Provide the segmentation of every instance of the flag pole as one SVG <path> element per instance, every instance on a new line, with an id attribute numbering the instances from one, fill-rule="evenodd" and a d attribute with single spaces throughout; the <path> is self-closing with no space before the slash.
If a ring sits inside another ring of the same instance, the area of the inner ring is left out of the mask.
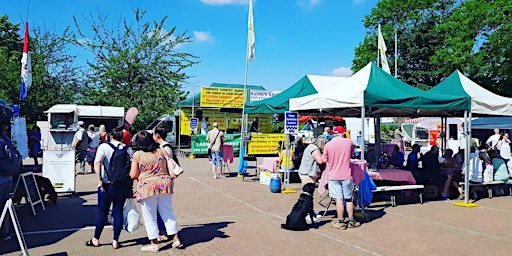
<path id="1" fill-rule="evenodd" d="M 252 0 L 249 1 L 248 22 L 248 27 L 247 42 L 245 64 L 244 89 L 242 112 L 241 135 L 239 161 L 238 177 L 244 178 L 245 172 L 245 161 L 244 161 L 246 140 L 245 140 L 247 132 L 247 126 L 248 120 L 245 116 L 245 105 L 247 97 L 248 64 L 249 60 L 254 61 L 254 46 L 255 42 L 254 27 L 253 15 Z"/>
<path id="2" fill-rule="evenodd" d="M 397 47 L 397 29 L 395 25 L 395 50 L 394 48 L 395 52 L 394 54 L 395 56 L 395 62 L 394 64 L 395 68 L 394 73 L 395 73 L 394 75 L 396 79 L 397 77 L 397 50 L 398 52 Z"/>

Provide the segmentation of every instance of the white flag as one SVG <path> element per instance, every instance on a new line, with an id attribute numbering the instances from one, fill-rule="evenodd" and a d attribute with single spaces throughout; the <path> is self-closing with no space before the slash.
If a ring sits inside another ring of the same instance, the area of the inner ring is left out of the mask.
<path id="1" fill-rule="evenodd" d="M 247 52 L 247 56 L 248 60 L 253 61 L 254 61 L 255 57 L 255 37 L 254 22 L 253 15 L 252 0 L 250 0 L 249 6 L 248 23 L 248 39 Z"/>
<path id="2" fill-rule="evenodd" d="M 391 74 L 387 59 L 386 52 L 387 50 L 383 36 L 381 32 L 380 23 L 378 26 L 378 47 L 380 55 L 381 63 L 381 68 L 386 72 L 390 74 Z"/>

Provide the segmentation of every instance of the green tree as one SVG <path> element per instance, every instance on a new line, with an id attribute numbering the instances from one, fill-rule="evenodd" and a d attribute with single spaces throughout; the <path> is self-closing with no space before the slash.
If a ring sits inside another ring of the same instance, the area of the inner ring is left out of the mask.
<path id="1" fill-rule="evenodd" d="M 9 17 L 5 15 L 0 17 L 0 94 L 0 98 L 6 101 L 14 104 L 18 103 L 19 95 L 21 64 L 22 41 L 19 34 L 20 24 L 14 24 L 8 21 Z"/>
<path id="2" fill-rule="evenodd" d="M 488 89 L 503 95 L 512 96 L 512 80 L 510 76 L 512 72 L 512 19 L 511 15 L 512 9 L 512 2 L 505 0 L 488 1 L 474 0 L 469 0 L 462 3 L 448 20 L 439 26 L 439 31 L 446 35 L 443 48 L 437 50 L 436 54 L 432 58 L 432 62 L 440 67 L 441 72 L 449 74 L 456 68 L 470 77 L 470 78 Z"/>
<path id="3" fill-rule="evenodd" d="M 88 62 L 89 70 L 86 85 L 86 89 L 83 93 L 84 103 L 119 106 L 126 108 L 134 106 L 138 108 L 139 114 L 134 125 L 134 129 L 142 129 L 156 117 L 162 114 L 171 113 L 176 109 L 179 101 L 187 95 L 180 89 L 189 77 L 184 70 L 197 63 L 197 57 L 190 54 L 177 51 L 177 46 L 190 42 L 191 38 L 184 33 L 176 34 L 176 27 L 172 27 L 168 32 L 165 27 L 166 16 L 159 22 L 143 22 L 145 12 L 137 9 L 134 12 L 135 24 L 131 24 L 126 18 L 120 19 L 116 29 L 112 29 L 107 24 L 107 17 L 100 14 L 83 18 L 91 26 L 94 33 L 94 37 L 89 37 L 80 26 L 76 16 L 74 19 L 78 34 L 73 37 L 72 42 L 93 54 L 94 60 Z"/>
<path id="4" fill-rule="evenodd" d="M 435 29 L 445 21 L 453 12 L 456 5 L 456 0 L 408 0 L 400 1 L 382 0 L 372 10 L 371 14 L 367 15 L 363 22 L 368 31 L 364 41 L 356 48 L 352 69 L 359 70 L 369 62 L 377 60 L 377 27 L 379 23 L 388 49 L 387 57 L 394 75 L 395 54 L 394 47 L 394 32 L 397 31 L 397 38 L 398 58 L 397 62 L 399 78 L 409 84 L 425 89 L 440 82 L 444 76 L 437 71 L 438 67 L 432 64 L 430 60 L 438 48 L 442 47 L 444 35 Z"/>

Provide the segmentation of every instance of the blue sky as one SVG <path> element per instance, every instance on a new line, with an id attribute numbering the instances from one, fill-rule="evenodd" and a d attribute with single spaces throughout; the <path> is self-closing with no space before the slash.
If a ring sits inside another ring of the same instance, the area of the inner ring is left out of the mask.
<path id="1" fill-rule="evenodd" d="M 66 26 L 70 26 L 74 30 L 72 17 L 76 16 L 83 24 L 82 28 L 87 28 L 83 18 L 93 12 L 98 12 L 108 15 L 110 23 L 116 24 L 119 17 L 133 18 L 133 9 L 138 8 L 148 11 L 144 21 L 160 21 L 164 16 L 168 16 L 166 26 L 169 30 L 175 25 L 178 33 L 186 32 L 194 41 L 181 46 L 178 50 L 199 56 L 200 63 L 185 72 L 192 77 L 188 81 L 187 90 L 198 92 L 200 86 L 216 83 L 244 84 L 247 38 L 247 20 L 249 0 L 148 0 L 144 1 L 124 0 L 50 0 L 41 1 L 33 0 L 1 0 L 0 5 L 0 15 L 9 15 L 9 21 L 13 23 L 21 23 L 28 20 L 30 27 L 41 27 L 60 35 Z M 248 84 L 261 85 L 270 90 L 284 90 L 306 74 L 349 76 L 355 47 L 364 40 L 365 30 L 362 23 L 363 17 L 369 13 L 379 0 L 253 0 L 256 45 L 255 62 L 249 62 L 248 71 Z M 77 52 L 83 60 L 87 54 Z"/>

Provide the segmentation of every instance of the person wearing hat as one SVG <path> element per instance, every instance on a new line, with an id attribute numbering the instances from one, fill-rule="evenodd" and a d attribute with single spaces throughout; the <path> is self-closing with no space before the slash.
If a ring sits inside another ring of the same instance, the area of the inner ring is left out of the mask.
<path id="1" fill-rule="evenodd" d="M 79 173 L 81 174 L 85 174 L 86 172 L 85 167 L 86 163 L 86 159 L 89 142 L 89 137 L 86 132 L 84 128 L 85 126 L 83 121 L 79 121 L 76 123 L 77 127 L 77 131 L 75 132 L 72 144 L 72 148 L 75 149 L 76 153 L 76 159 L 80 164 L 80 169 Z"/>
<path id="2" fill-rule="evenodd" d="M 352 176 L 350 162 L 351 157 L 354 153 L 354 147 L 352 142 L 350 139 L 344 138 L 345 129 L 339 125 L 333 128 L 334 138 L 325 145 L 321 160 L 327 165 L 325 171 L 328 172 L 328 178 L 329 196 L 337 201 L 336 202 L 337 219 L 334 219 L 331 223 L 332 228 L 339 229 L 345 229 L 348 227 L 352 228 L 360 226 L 360 222 L 354 219 L 354 210 L 353 195 L 354 185 L 352 180 Z M 346 201 L 346 208 L 348 219 L 344 219 L 345 207 L 342 201 Z"/>
<path id="3" fill-rule="evenodd" d="M 213 129 L 209 131 L 206 138 L 208 143 L 208 147 L 211 151 L 211 163 L 214 174 L 215 179 L 221 178 L 225 178 L 222 168 L 223 163 L 222 154 L 222 146 L 224 142 L 224 133 L 218 129 L 218 123 L 214 121 L 213 125 Z M 217 173 L 217 168 L 219 170 Z"/>

